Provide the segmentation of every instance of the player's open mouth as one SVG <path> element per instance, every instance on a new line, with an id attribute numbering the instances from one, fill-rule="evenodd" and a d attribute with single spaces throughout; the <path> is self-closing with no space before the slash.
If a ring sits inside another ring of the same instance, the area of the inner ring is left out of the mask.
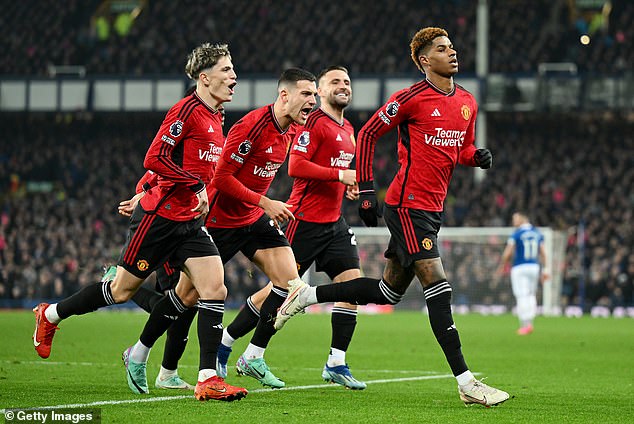
<path id="1" fill-rule="evenodd" d="M 228 86 L 228 87 L 230 94 L 234 94 L 235 91 L 234 88 L 237 84 L 236 82 L 233 83 Z"/>
<path id="2" fill-rule="evenodd" d="M 307 118 L 312 109 L 312 108 L 307 107 L 302 109 L 301 109 L 300 113 L 303 118 Z"/>

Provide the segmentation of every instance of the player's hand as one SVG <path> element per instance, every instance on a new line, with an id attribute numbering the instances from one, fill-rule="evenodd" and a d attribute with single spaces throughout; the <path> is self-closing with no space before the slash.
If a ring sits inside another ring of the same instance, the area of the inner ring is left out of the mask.
<path id="1" fill-rule="evenodd" d="M 356 184 L 348 186 L 346 188 L 346 193 L 345 195 L 347 199 L 352 200 L 358 200 L 359 198 L 359 188 L 358 184 L 354 183 Z"/>
<path id="2" fill-rule="evenodd" d="M 477 149 L 474 154 L 474 160 L 477 166 L 478 166 L 482 169 L 487 169 L 491 168 L 493 159 L 491 151 L 487 149 L 481 148 L 483 149 Z"/>
<path id="3" fill-rule="evenodd" d="M 551 276 L 550 275 L 547 271 L 542 271 L 540 277 L 540 282 L 542 285 L 547 282 L 550 281 Z"/>
<path id="4" fill-rule="evenodd" d="M 124 215 L 122 216 L 130 217 L 135 208 L 142 197 L 144 196 L 145 192 L 142 191 L 131 198 L 132 199 L 122 201 L 119 203 L 118 210 L 119 214 Z"/>
<path id="5" fill-rule="evenodd" d="M 359 215 L 366 226 L 371 227 L 376 227 L 378 224 L 378 217 L 382 216 L 378 206 L 378 202 L 374 188 L 373 180 L 359 183 L 359 198 L 360 202 L 359 207 Z"/>
<path id="6" fill-rule="evenodd" d="M 271 219 L 273 221 L 277 228 L 279 228 L 281 224 L 288 220 L 294 220 L 295 218 L 292 212 L 288 209 L 293 206 L 280 201 L 270 199 L 265 196 L 262 196 L 259 205 Z"/>
<path id="7" fill-rule="evenodd" d="M 196 195 L 198 200 L 198 204 L 195 208 L 190 211 L 194 212 L 198 212 L 194 219 L 207 215 L 209 211 L 209 203 L 206 188 L 203 187 Z"/>
<path id="8" fill-rule="evenodd" d="M 339 181 L 345 185 L 348 186 L 352 186 L 356 184 L 356 170 L 348 169 L 344 170 L 339 170 Z"/>

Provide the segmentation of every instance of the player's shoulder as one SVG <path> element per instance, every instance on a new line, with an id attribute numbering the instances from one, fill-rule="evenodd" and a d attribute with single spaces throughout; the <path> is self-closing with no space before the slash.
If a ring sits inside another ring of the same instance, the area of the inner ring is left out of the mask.
<path id="1" fill-rule="evenodd" d="M 402 105 L 423 92 L 430 87 L 429 83 L 424 79 L 409 86 L 395 92 L 392 97 L 395 101 Z"/>
<path id="2" fill-rule="evenodd" d="M 469 98 L 475 101 L 475 99 L 474 95 L 462 86 L 459 84 L 455 83 L 455 93 L 458 95 L 464 96 Z"/>
<path id="3" fill-rule="evenodd" d="M 266 127 L 266 124 L 272 121 L 273 117 L 271 105 L 267 105 L 253 110 L 247 113 L 234 124 L 231 129 L 233 131 L 245 131 L 249 132 L 256 131 L 260 132 L 264 128 Z"/>
<path id="4" fill-rule="evenodd" d="M 321 108 L 317 108 L 310 113 L 303 127 L 307 130 L 311 130 L 320 124 L 322 124 L 326 121 L 323 120 L 328 118 L 328 116 Z"/>

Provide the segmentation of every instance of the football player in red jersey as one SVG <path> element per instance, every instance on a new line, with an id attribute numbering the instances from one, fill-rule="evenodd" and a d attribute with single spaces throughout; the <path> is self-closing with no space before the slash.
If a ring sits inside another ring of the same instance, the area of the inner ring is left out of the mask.
<path id="1" fill-rule="evenodd" d="M 295 256 L 300 277 L 309 269 L 314 261 L 317 265 L 317 270 L 326 272 L 335 283 L 361 277 L 355 236 L 341 214 L 341 206 L 344 195 L 353 200 L 358 199 L 358 188 L 356 184 L 356 171 L 349 169 L 355 153 L 354 129 L 348 120 L 344 118 L 344 108 L 350 104 L 352 97 L 351 81 L 346 68 L 339 66 L 332 66 L 323 70 L 318 77 L 318 94 L 320 98 L 320 108 L 311 113 L 304 127 L 295 137 L 289 159 L 289 175 L 295 178 L 288 204 L 295 217 L 287 226 L 285 232 Z M 356 326 L 357 305 L 341 302 L 336 303 L 332 311 L 332 342 L 327 362 L 322 372 L 322 378 L 352 389 L 366 389 L 366 384 L 353 378 L 346 361 L 346 353 Z M 219 348 L 217 370 L 220 375 L 225 375 L 231 348 L 236 339 L 243 337 L 257 326 L 261 305 L 270 292 L 271 283 L 247 299 L 246 303 L 232 323 L 223 332 L 222 343 Z"/>
<path id="2" fill-rule="evenodd" d="M 168 112 L 145 157 L 144 166 L 158 175 L 156 185 L 147 191 L 132 214 L 127 241 L 122 250 L 114 279 L 90 285 L 56 304 L 41 304 L 36 307 L 36 329 L 33 339 L 36 350 L 41 357 L 49 357 L 53 336 L 60 321 L 70 316 L 86 314 L 99 308 L 129 300 L 147 276 L 168 260 L 183 270 L 185 284 L 194 287 L 199 295 L 198 307 L 200 311 L 198 323 L 201 353 L 199 376 L 194 395 L 200 400 L 215 399 L 229 401 L 243 398 L 247 394 L 247 390 L 228 385 L 215 372 L 216 349 L 221 337 L 226 290 L 222 264 L 216 247 L 203 225 L 209 206 L 206 187 L 210 182 L 212 170 L 210 163 L 199 151 L 207 151 L 213 142 L 209 128 L 217 128 L 221 131 L 222 115 L 217 111 L 220 105 L 231 100 L 236 82 L 236 76 L 227 45 L 205 43 L 193 50 L 189 56 L 185 69 L 189 77 L 196 81 L 196 91 L 175 104 Z M 139 342 L 125 351 L 123 355 L 129 387 L 138 394 L 148 393 L 145 366 L 152 344 L 187 307 L 178 293 L 173 291 L 156 305 L 151 315 L 157 315 L 153 326 L 146 326 Z"/>
<path id="3" fill-rule="evenodd" d="M 467 366 L 462 353 L 460 340 L 451 312 L 451 287 L 444 272 L 437 244 L 437 235 L 441 225 L 443 204 L 454 168 L 457 164 L 488 169 L 492 164 L 492 153 L 486 149 L 477 149 L 474 145 L 477 106 L 473 96 L 454 82 L 453 77 L 458 71 L 457 53 L 446 31 L 440 28 L 428 27 L 416 32 L 410 44 L 411 56 L 415 64 L 426 75 L 423 80 L 393 94 L 360 130 L 357 148 L 357 176 L 360 192 L 360 216 L 367 226 L 377 226 L 378 206 L 374 190 L 372 165 L 376 140 L 388 131 L 398 127 L 398 158 L 400 167 L 387 192 L 384 211 L 385 221 L 391 236 L 385 255 L 387 263 L 381 280 L 359 279 L 344 283 L 310 287 L 300 281 L 292 282 L 287 299 L 278 312 L 275 327 L 279 330 L 290 317 L 310 304 L 334 301 L 345 301 L 355 304 L 397 304 L 416 275 L 423 286 L 431 327 L 457 381 L 460 398 L 466 404 L 496 405 L 509 399 L 508 393 L 489 386 L 477 380 Z"/>
<path id="4" fill-rule="evenodd" d="M 230 130 L 212 182 L 213 192 L 210 196 L 210 209 L 206 225 L 218 248 L 222 259 L 225 263 L 240 251 L 261 269 L 273 283 L 273 288 L 261 308 L 261 317 L 252 340 L 238 364 L 239 372 L 253 377 L 266 386 L 275 388 L 284 387 L 284 382 L 273 375 L 263 358 L 265 348 L 274 333 L 273 322 L 277 309 L 284 300 L 289 281 L 299 279 L 294 256 L 280 225 L 294 216 L 291 210 L 293 205 L 268 198 L 266 194 L 278 170 L 286 159 L 293 137 L 300 126 L 305 124 L 309 114 L 316 104 L 316 78 L 312 73 L 298 68 L 290 68 L 281 73 L 278 83 L 278 96 L 274 103 L 250 112 L 233 125 Z"/>

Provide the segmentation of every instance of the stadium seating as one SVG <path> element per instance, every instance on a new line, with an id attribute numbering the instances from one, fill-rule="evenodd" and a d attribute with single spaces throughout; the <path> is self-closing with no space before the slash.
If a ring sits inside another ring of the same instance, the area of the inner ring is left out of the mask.
<path id="1" fill-rule="evenodd" d="M 634 264 L 632 221 L 634 182 L 633 117 L 605 115 L 545 115 L 529 113 L 489 114 L 489 146 L 494 154 L 494 166 L 478 184 L 469 168 L 457 167 L 446 204 L 445 226 L 493 226 L 510 225 L 510 214 L 518 207 L 530 212 L 535 224 L 570 231 L 563 295 L 567 304 L 579 304 L 582 295 L 588 306 L 633 306 Z M 158 114 L 61 116 L 54 120 L 48 115 L 26 114 L 0 115 L 0 128 L 4 134 L 12 134 L 12 148 L 1 151 L 0 156 L 0 299 L 24 299 L 57 298 L 72 294 L 77 288 L 100 279 L 102 265 L 116 262 L 126 234 L 127 220 L 115 213 L 118 202 L 131 196 L 137 180 L 143 173 L 142 158 L 162 116 Z M 244 257 L 237 257 L 226 269 L 230 305 L 238 305 L 245 297 L 268 281 Z M 394 133 L 378 142 L 376 154 L 376 182 L 384 190 L 396 171 Z M 282 167 L 269 196 L 284 200 L 290 191 L 291 181 Z M 577 230 L 581 219 L 585 224 L 585 264 L 578 261 Z M 360 225 L 355 203 L 345 201 L 344 214 L 351 225 Z M 357 129 L 363 122 L 363 115 L 351 113 L 349 117 Z M 582 265 L 586 270 L 585 293 L 579 292 Z M 380 252 L 363 252 L 361 257 L 381 257 Z M 227 115 L 229 125 L 240 116 Z"/>

